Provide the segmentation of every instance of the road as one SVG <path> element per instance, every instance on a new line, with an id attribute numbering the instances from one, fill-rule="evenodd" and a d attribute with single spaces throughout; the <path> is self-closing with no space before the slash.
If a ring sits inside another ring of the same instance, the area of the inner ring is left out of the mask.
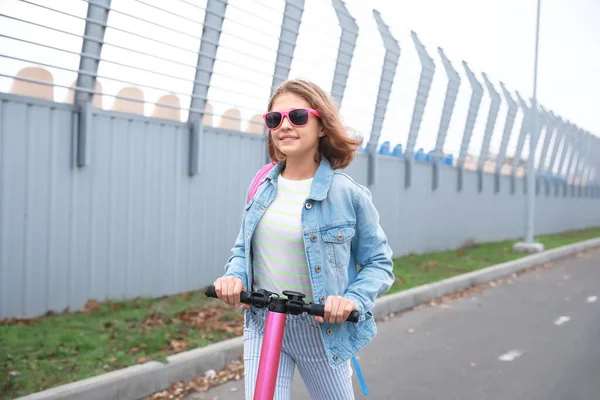
<path id="1" fill-rule="evenodd" d="M 519 276 L 475 295 L 435 306 L 415 310 L 379 323 L 379 334 L 373 342 L 359 354 L 361 367 L 371 393 L 365 398 L 354 375 L 354 386 L 357 399 L 464 400 L 600 400 L 600 282 L 600 250 L 596 249 Z M 206 393 L 193 395 L 190 399 L 221 400 L 243 400 L 243 380 L 221 385 Z M 310 399 L 300 377 L 296 372 L 292 399 Z"/>

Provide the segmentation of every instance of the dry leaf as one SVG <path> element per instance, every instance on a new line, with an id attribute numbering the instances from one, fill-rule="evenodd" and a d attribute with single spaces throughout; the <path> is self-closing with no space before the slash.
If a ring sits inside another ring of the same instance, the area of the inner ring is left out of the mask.
<path id="1" fill-rule="evenodd" d="M 187 350 L 187 342 L 182 340 L 173 340 L 169 343 L 171 344 L 171 348 L 176 352 L 181 352 Z"/>
<path id="2" fill-rule="evenodd" d="M 86 304 L 82 310 L 82 312 L 87 312 L 95 310 L 99 308 L 100 306 L 99 302 L 97 300 L 91 299 L 87 301 Z"/>

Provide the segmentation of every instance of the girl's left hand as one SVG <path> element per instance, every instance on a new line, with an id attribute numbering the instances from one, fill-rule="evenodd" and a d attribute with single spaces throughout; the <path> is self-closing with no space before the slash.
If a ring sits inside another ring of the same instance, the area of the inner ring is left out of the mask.
<path id="1" fill-rule="evenodd" d="M 351 312 L 357 308 L 355 302 L 340 296 L 331 296 L 326 299 L 324 306 L 324 318 L 319 316 L 315 316 L 315 320 L 320 323 L 322 323 L 326 320 L 327 322 L 334 323 L 340 323 L 345 321 L 349 316 Z"/>

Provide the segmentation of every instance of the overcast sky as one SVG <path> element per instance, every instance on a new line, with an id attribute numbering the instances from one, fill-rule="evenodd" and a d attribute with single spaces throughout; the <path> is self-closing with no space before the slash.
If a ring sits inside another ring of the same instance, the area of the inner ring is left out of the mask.
<path id="1" fill-rule="evenodd" d="M 466 60 L 483 85 L 481 72 L 485 72 L 500 91 L 499 81 L 503 81 L 510 91 L 518 90 L 527 100 L 532 95 L 536 0 L 421 0 L 417 1 L 347 0 L 347 7 L 358 22 L 360 33 L 344 99 L 341 108 L 346 123 L 369 137 L 385 50 L 372 15 L 373 7 L 379 10 L 402 49 L 380 141 L 389 140 L 392 145 L 406 143 L 421 66 L 409 32 L 414 30 L 436 62 L 437 68 L 416 147 L 429 151 L 434 147 L 448 78 L 438 57 L 437 47 L 441 46 L 463 78 L 444 150 L 458 155 L 471 91 L 461 63 Z M 113 0 L 105 41 L 139 51 L 137 53 L 105 44 L 103 58 L 133 66 L 126 68 L 102 61 L 98 70 L 105 93 L 115 94 L 130 82 L 143 86 L 146 102 L 155 102 L 163 93 L 172 92 L 179 94 L 183 105 L 188 106 L 206 0 Z M 600 23 L 600 0 L 542 0 L 538 96 L 542 105 L 596 135 L 600 133 L 597 96 L 600 92 Z M 245 120 L 264 111 L 269 95 L 284 4 L 283 0 L 230 0 L 209 97 L 217 115 L 230 108 L 239 108 Z M 304 77 L 315 81 L 329 91 L 335 67 L 340 30 L 332 3 L 326 0 L 307 0 L 290 77 Z M 81 0 L 0 0 L 0 13 L 82 35 L 87 3 Z M 81 38 L 0 17 L 0 34 L 43 43 L 78 53 L 81 47 Z M 0 36 L 0 54 L 72 69 L 78 69 L 78 56 L 11 40 Z M 486 90 L 468 152 L 476 154 L 480 151 L 490 100 Z M 507 108 L 503 101 L 492 140 L 491 152 L 498 151 Z M 0 57 L 0 74 L 12 75 L 29 63 Z M 70 86 L 76 78 L 76 73 L 48 67 L 58 85 Z M 508 154 L 513 153 L 522 115 L 518 115 L 509 146 Z M 0 91 L 8 91 L 12 80 L 0 77 Z M 67 89 L 56 87 L 55 100 L 64 101 Z M 74 15 L 70 16 L 29 4 L 33 2 Z M 106 95 L 103 107 L 111 108 L 113 99 Z M 149 69 L 172 77 L 141 71 L 135 67 Z M 147 104 L 145 114 L 150 115 L 154 106 Z M 122 13 L 155 22 L 150 24 Z M 168 9 L 170 14 L 147 5 Z M 165 43 L 141 38 L 139 34 Z"/>

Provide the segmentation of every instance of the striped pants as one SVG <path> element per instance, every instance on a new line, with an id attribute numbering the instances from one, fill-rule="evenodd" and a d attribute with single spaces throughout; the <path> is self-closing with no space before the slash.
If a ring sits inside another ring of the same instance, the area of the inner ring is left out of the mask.
<path id="1" fill-rule="evenodd" d="M 333 369 L 329 364 L 319 328 L 319 323 L 315 321 L 313 316 L 304 314 L 297 316 L 288 314 L 285 329 L 281 353 L 274 399 L 279 400 L 286 400 L 290 399 L 292 381 L 296 365 L 312 400 L 344 400 L 355 399 L 352 384 L 352 367 L 349 361 Z M 244 333 L 245 399 L 253 400 L 255 385 L 257 379 L 261 347 L 266 319 L 266 310 L 253 308 L 245 313 L 246 323 Z"/>

